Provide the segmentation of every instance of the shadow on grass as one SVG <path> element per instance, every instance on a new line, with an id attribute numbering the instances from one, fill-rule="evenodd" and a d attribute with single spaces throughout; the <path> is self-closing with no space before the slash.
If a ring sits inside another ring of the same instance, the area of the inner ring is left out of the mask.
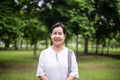
<path id="1" fill-rule="evenodd" d="M 107 54 L 109 55 L 105 54 L 102 54 L 98 53 L 100 54 L 92 53 L 86 53 L 88 54 L 81 53 L 83 54 L 79 53 L 76 53 L 76 57 L 78 58 L 80 56 L 99 56 L 108 57 L 120 60 L 120 54 Z"/>

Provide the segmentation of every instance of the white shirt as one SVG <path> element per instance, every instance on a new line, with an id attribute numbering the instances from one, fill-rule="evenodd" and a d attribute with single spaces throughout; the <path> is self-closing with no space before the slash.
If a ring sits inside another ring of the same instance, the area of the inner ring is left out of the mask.
<path id="1" fill-rule="evenodd" d="M 53 47 L 50 47 L 46 49 L 41 52 L 39 59 L 37 71 L 36 76 L 40 76 L 45 75 L 50 79 L 48 80 L 66 80 L 68 73 L 68 48 L 65 47 L 65 48 L 56 55 L 56 54 L 52 48 Z M 72 57 L 71 69 L 71 73 L 68 75 L 71 75 L 77 78 L 79 77 L 78 72 L 78 66 L 76 60 L 76 58 L 74 53 L 74 51 L 72 55 L 71 59 Z"/>

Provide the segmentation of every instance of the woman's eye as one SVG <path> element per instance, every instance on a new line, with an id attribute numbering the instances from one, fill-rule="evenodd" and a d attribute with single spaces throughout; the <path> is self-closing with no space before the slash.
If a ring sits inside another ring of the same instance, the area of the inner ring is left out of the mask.
<path id="1" fill-rule="evenodd" d="M 56 35 L 58 33 L 54 32 L 53 35 Z"/>
<path id="2" fill-rule="evenodd" d="M 61 35 L 64 33 L 60 32 L 53 32 L 53 35 L 58 35 L 56 34 Z"/>
<path id="3" fill-rule="evenodd" d="M 62 35 L 62 33 L 59 33 L 59 35 Z"/>

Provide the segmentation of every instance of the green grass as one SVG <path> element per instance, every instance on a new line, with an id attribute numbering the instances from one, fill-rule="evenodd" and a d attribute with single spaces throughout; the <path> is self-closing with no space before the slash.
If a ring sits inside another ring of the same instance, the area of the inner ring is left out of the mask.
<path id="1" fill-rule="evenodd" d="M 35 76 L 37 67 L 38 59 L 37 60 L 33 60 L 33 51 L 29 50 L 30 51 L 24 51 L 20 50 L 22 51 L 9 50 L 5 51 L 4 50 L 0 51 L 0 80 L 40 80 Z M 100 56 L 92 55 L 89 55 L 85 56 L 81 56 L 77 57 L 78 64 L 79 70 L 80 78 L 76 80 L 120 80 L 120 59 L 110 58 L 112 57 Z M 37 51 L 37 57 L 39 57 L 39 55 L 40 51 Z"/>
<path id="2" fill-rule="evenodd" d="M 107 57 L 99 56 L 84 56 L 80 57 L 78 61 L 79 69 L 80 79 L 77 80 L 120 80 L 120 75 L 119 77 L 120 73 L 120 60 Z"/>
<path id="3" fill-rule="evenodd" d="M 33 52 L 31 51 L 13 51 L 9 50 L 11 51 L 0 51 L 0 65 L 1 63 L 0 68 L 1 68 L 0 71 L 0 79 L 3 80 L 38 80 L 35 75 L 37 67 L 38 59 L 36 60 L 33 59 Z M 37 52 L 37 56 L 39 56 L 39 52 Z"/>

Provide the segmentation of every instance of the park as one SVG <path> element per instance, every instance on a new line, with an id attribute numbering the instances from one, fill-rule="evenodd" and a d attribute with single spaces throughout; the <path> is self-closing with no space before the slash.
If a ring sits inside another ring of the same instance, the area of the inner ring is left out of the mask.
<path id="1" fill-rule="evenodd" d="M 120 0 L 64 0 L 10 0 L 4 1 L 6 0 L 1 0 L 0 3 L 0 80 L 40 80 L 38 79 L 40 78 L 36 77 L 36 72 L 38 64 L 39 57 L 41 53 L 41 51 L 51 46 L 50 34 L 50 30 L 52 25 L 57 22 L 60 22 L 64 24 L 67 30 L 67 34 L 66 39 L 64 45 L 75 52 L 76 57 L 78 65 L 79 74 L 79 78 L 75 80 L 120 80 Z"/>

